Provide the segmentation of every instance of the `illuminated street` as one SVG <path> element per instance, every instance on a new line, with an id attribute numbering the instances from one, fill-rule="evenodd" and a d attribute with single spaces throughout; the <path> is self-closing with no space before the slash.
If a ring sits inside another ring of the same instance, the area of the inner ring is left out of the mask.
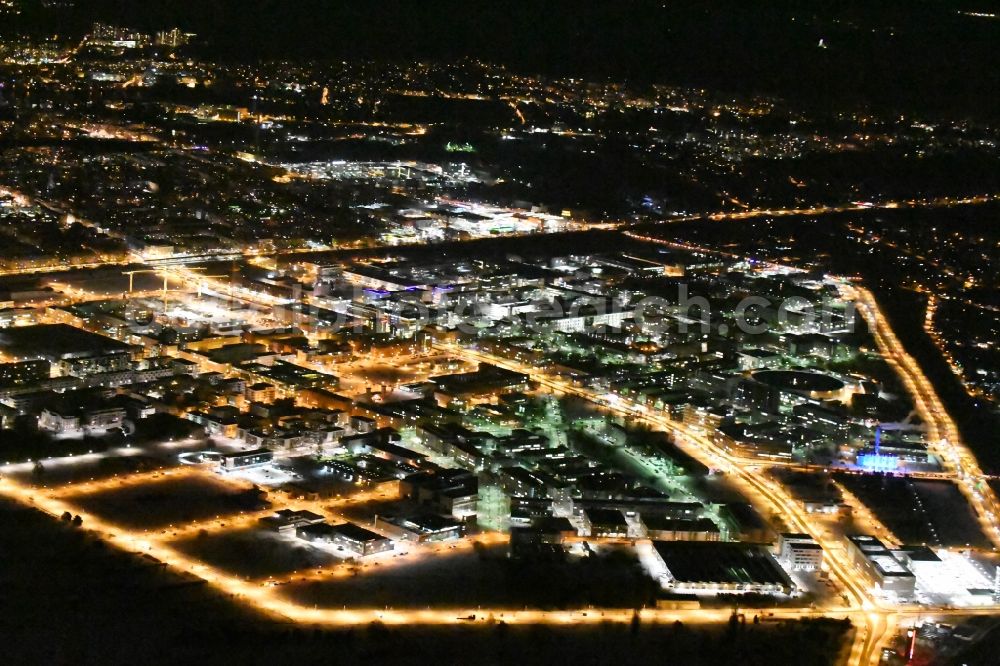
<path id="1" fill-rule="evenodd" d="M 739 664 L 749 666 L 991 666 L 1000 641 L 1000 233 L 999 15 L 989 8 L 935 3 L 551 3 L 173 2 L 0 0 L 0 518 L 0 589 L 11 610 L 0 618 L 10 664 L 293 662 L 353 664 Z"/>

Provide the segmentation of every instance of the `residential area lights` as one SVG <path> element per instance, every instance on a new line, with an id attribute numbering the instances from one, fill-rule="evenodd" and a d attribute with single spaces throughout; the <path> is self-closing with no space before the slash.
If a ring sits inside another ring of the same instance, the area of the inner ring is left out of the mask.
<path id="1" fill-rule="evenodd" d="M 530 367 L 453 345 L 440 345 L 452 354 L 495 364 L 529 374 L 533 380 L 554 391 L 581 397 L 633 418 L 644 421 L 674 434 L 677 442 L 687 453 L 738 479 L 749 497 L 756 497 L 789 519 L 792 529 L 809 534 L 824 546 L 832 570 L 852 597 L 854 605 L 841 611 L 851 613 L 879 608 L 878 603 L 861 584 L 848 563 L 842 559 L 843 547 L 826 542 L 821 531 L 811 525 L 808 517 L 796 501 L 782 489 L 747 469 L 746 463 L 719 449 L 702 434 L 679 423 L 660 416 L 648 414 L 645 408 L 620 397 L 609 403 L 602 396 L 549 376 Z M 881 613 L 859 613 L 867 630 L 858 634 L 857 643 L 852 650 L 857 656 L 852 663 L 869 664 L 885 631 L 876 632 L 876 627 L 881 624 L 884 628 L 884 614 L 892 612 L 885 608 Z"/>
<path id="2" fill-rule="evenodd" d="M 853 651 L 852 663 L 876 663 L 880 656 L 878 649 L 882 639 L 891 636 L 889 620 L 900 613 L 899 607 L 887 607 L 860 582 L 852 564 L 845 558 L 843 545 L 825 538 L 821 527 L 813 526 L 810 517 L 781 486 L 750 470 L 753 461 L 742 460 L 721 450 L 699 431 L 667 418 L 649 413 L 648 409 L 618 395 L 605 396 L 550 376 L 532 367 L 455 345 L 437 344 L 439 348 L 460 357 L 493 364 L 530 375 L 534 381 L 558 393 L 578 396 L 634 419 L 644 421 L 675 435 L 677 443 L 691 455 L 741 481 L 749 497 L 761 498 L 779 514 L 786 517 L 793 529 L 809 534 L 824 547 L 831 570 L 853 598 L 854 606 L 843 610 L 863 609 L 866 630 L 860 633 Z M 911 357 L 903 349 L 870 292 L 854 285 L 845 284 L 842 288 L 846 298 L 859 302 L 862 313 L 871 325 L 881 352 L 894 363 L 914 397 L 917 408 L 931 428 L 931 437 L 958 474 L 962 488 L 994 543 L 1000 543 L 1000 529 L 992 512 L 987 507 L 989 488 L 984 483 L 982 492 L 975 487 L 975 481 L 984 478 L 972 454 L 962 447 L 955 427 L 929 382 Z"/>
<path id="3" fill-rule="evenodd" d="M 72 504 L 72 497 L 130 483 L 143 483 L 150 478 L 202 473 L 187 469 L 181 472 L 159 472 L 71 485 L 55 490 L 24 486 L 7 477 L 0 480 L 0 493 L 56 516 L 69 512 L 81 515 L 87 528 L 126 550 L 147 554 L 180 571 L 196 576 L 222 591 L 275 616 L 312 624 L 349 625 L 379 621 L 390 624 L 397 623 L 453 624 L 465 622 L 472 616 L 485 621 L 488 616 L 512 623 L 546 623 L 631 622 L 634 612 L 630 610 L 513 611 L 508 609 L 448 609 L 405 611 L 383 609 L 337 610 L 305 608 L 281 598 L 275 588 L 247 581 L 188 557 L 147 531 L 129 530 L 82 511 Z M 862 625 L 852 652 L 852 663 L 873 664 L 882 640 L 897 621 L 920 614 L 944 615 L 960 612 L 956 609 L 888 607 L 869 593 L 844 557 L 843 546 L 824 537 L 821 528 L 814 527 L 810 517 L 782 487 L 759 475 L 745 461 L 718 448 L 702 432 L 653 413 L 621 396 L 609 401 L 605 396 L 548 375 L 534 368 L 456 345 L 437 343 L 439 349 L 460 358 L 493 364 L 530 375 L 534 381 L 555 392 L 580 397 L 674 434 L 679 445 L 687 452 L 738 481 L 747 496 L 785 516 L 791 528 L 811 535 L 824 547 L 830 569 L 853 599 L 851 605 L 821 609 L 776 609 L 775 617 L 792 618 L 844 613 Z M 870 294 L 850 285 L 850 296 L 862 303 L 864 315 L 871 317 L 882 352 L 893 358 L 918 393 L 918 406 L 927 411 L 928 421 L 941 432 L 954 434 L 954 428 L 929 385 L 910 358 L 904 354 Z M 670 622 L 680 619 L 688 622 L 721 621 L 729 614 L 724 610 L 668 610 L 643 609 L 639 614 L 645 622 Z M 957 447 L 957 439 L 948 439 L 938 446 L 950 446 L 950 457 L 971 492 L 971 480 L 980 475 L 971 454 Z M 213 521 L 176 528 L 186 534 L 193 530 L 212 529 Z M 234 521 L 238 524 L 250 524 L 259 514 L 251 514 Z M 961 613 L 972 614 L 986 610 L 962 609 Z M 970 494 L 971 501 L 982 502 L 981 495 Z"/>
<path id="4" fill-rule="evenodd" d="M 188 557 L 142 532 L 126 529 L 103 521 L 92 515 L 79 513 L 78 508 L 3 477 L 0 481 L 0 493 L 57 517 L 68 511 L 80 514 L 89 530 L 126 551 L 140 553 L 158 560 L 178 571 L 187 573 L 205 581 L 222 592 L 276 617 L 311 624 L 338 625 L 361 625 L 379 621 L 389 624 L 456 624 L 466 622 L 468 617 L 475 616 L 484 621 L 491 615 L 506 622 L 531 624 L 544 623 L 631 622 L 634 612 L 630 609 L 598 611 L 584 609 L 564 611 L 513 611 L 509 609 L 455 609 L 407 611 L 380 609 L 363 609 L 344 611 L 304 607 L 281 599 L 274 588 L 246 581 Z M 640 612 L 642 619 L 655 622 L 672 622 L 678 619 L 689 621 L 721 621 L 729 616 L 727 610 L 674 611 L 670 612 L 647 609 Z M 793 609 L 780 612 L 781 617 L 793 618 L 816 615 L 816 611 Z"/>
<path id="5" fill-rule="evenodd" d="M 381 609 L 330 610 L 304 607 L 282 597 L 271 581 L 246 580 L 181 553 L 169 543 L 180 536 L 210 533 L 255 525 L 268 511 L 253 511 L 237 517 L 218 517 L 165 528 L 162 535 L 146 530 L 128 529 L 81 510 L 73 498 L 125 487 L 211 474 L 200 467 L 184 467 L 174 470 L 139 473 L 102 480 L 67 484 L 50 489 L 23 485 L 7 476 L 0 481 L 0 492 L 57 517 L 67 512 L 81 516 L 87 528 L 125 549 L 139 552 L 204 580 L 221 591 L 276 616 L 305 623 L 343 625 L 371 622 L 452 624 L 491 617 L 514 623 L 629 622 L 634 614 L 629 610 L 514 611 L 499 609 L 443 609 L 416 611 Z M 446 356 L 475 364 L 488 364 L 527 375 L 542 387 L 558 395 L 575 395 L 610 412 L 672 434 L 683 451 L 734 481 L 742 492 L 765 512 L 783 516 L 789 529 L 809 535 L 825 549 L 827 566 L 847 594 L 845 605 L 828 604 L 820 609 L 782 609 L 774 616 L 790 618 L 838 614 L 849 616 L 861 626 L 852 653 L 852 663 L 872 664 L 884 639 L 897 621 L 917 613 L 946 614 L 954 610 L 889 605 L 862 582 L 846 555 L 843 544 L 826 533 L 781 484 L 758 472 L 756 460 L 728 453 L 710 440 L 703 429 L 686 425 L 619 394 L 596 391 L 573 384 L 532 366 L 454 343 L 434 342 L 432 347 Z M 983 476 L 971 453 L 961 446 L 956 429 L 930 385 L 910 356 L 904 351 L 870 293 L 854 285 L 842 283 L 843 296 L 858 303 L 863 316 L 868 319 L 881 353 L 895 366 L 929 428 L 930 438 L 957 476 L 964 491 L 994 540 L 999 532 L 987 505 L 993 499 L 974 485 Z M 715 621 L 724 618 L 724 610 L 678 610 L 644 609 L 639 615 L 650 622 Z M 362 492 L 340 502 L 292 502 L 296 507 L 308 506 L 318 512 L 342 520 L 334 511 L 341 503 L 366 501 L 367 496 Z M 323 579 L 343 574 L 333 570 L 295 573 L 288 580 Z M 465 543 L 504 543 L 508 537 L 495 533 L 488 533 Z M 414 556 L 434 554 L 438 548 L 415 545 L 410 550 Z M 182 279 L 200 281 L 205 277 L 190 271 Z M 963 612 L 978 612 L 985 609 L 967 608 Z"/>
<path id="6" fill-rule="evenodd" d="M 989 222 L 1000 201 L 990 170 L 1000 151 L 992 119 L 923 108 L 807 104 L 780 82 L 736 88 L 663 84 L 654 77 L 531 75 L 502 62 L 347 58 L 298 57 L 209 59 L 223 47 L 185 18 L 180 27 L 107 24 L 76 0 L 50 1 L 19 15 L 22 0 L 0 0 L 4 17 L 56 16 L 72 34 L 40 39 L 0 20 L 0 239 L 0 496 L 57 519 L 51 533 L 76 531 L 155 564 L 284 626 L 455 625 L 474 631 L 390 632 L 394 637 L 503 637 L 502 624 L 592 627 L 572 634 L 582 648 L 602 623 L 631 624 L 636 639 L 615 654 L 638 663 L 647 638 L 671 623 L 694 624 L 705 655 L 727 621 L 764 625 L 725 634 L 734 647 L 776 638 L 804 653 L 817 646 L 852 666 L 917 663 L 923 649 L 947 649 L 983 616 L 1000 616 L 1000 479 L 978 433 L 993 427 L 1000 390 L 992 284 L 1000 243 Z M 888 31 L 899 44 L 905 29 L 873 19 L 810 43 L 807 55 L 826 58 Z M 923 366 L 902 346 L 912 333 L 928 336 L 941 355 Z M 990 619 L 963 651 L 994 635 L 1000 619 Z M 108 574 L 125 589 L 145 575 L 139 570 Z M 986 25 L 982 14 L 947 12 L 948 20 Z M 530 630 L 506 635 L 505 656 Z M 939 395 L 953 382 L 949 366 L 965 391 Z M 927 303 L 922 322 L 906 316 Z M 57 637 L 73 642 L 71 623 Z"/>
<path id="7" fill-rule="evenodd" d="M 844 285 L 845 296 L 856 300 L 861 307 L 861 312 L 870 322 L 881 353 L 894 365 L 914 399 L 917 408 L 921 416 L 928 425 L 928 437 L 941 453 L 948 469 L 954 471 L 958 478 L 959 486 L 972 506 L 987 535 L 996 547 L 1000 547 L 1000 524 L 993 508 L 998 506 L 993 491 L 984 481 L 985 477 L 972 453 L 963 445 L 955 423 L 947 412 L 929 381 L 924 375 L 916 362 L 905 350 L 893 331 L 870 291 L 855 285 Z"/>

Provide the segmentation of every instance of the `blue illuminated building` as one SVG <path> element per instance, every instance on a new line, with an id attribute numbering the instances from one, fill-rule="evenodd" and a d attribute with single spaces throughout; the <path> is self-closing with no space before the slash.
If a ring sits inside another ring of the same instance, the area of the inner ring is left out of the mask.
<path id="1" fill-rule="evenodd" d="M 899 465 L 899 458 L 894 455 L 882 454 L 880 451 L 881 429 L 877 427 L 875 433 L 874 451 L 857 455 L 857 463 L 862 469 L 872 472 L 882 472 L 895 471 Z"/>

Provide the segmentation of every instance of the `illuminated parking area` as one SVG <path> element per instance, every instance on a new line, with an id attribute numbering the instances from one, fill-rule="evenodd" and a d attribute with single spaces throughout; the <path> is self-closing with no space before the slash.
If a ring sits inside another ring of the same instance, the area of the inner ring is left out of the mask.
<path id="1" fill-rule="evenodd" d="M 655 580 L 664 588 L 668 585 L 670 578 L 670 573 L 664 562 L 656 553 L 651 542 L 646 540 L 636 543 L 636 551 L 640 564 L 649 576 Z"/>
<path id="2" fill-rule="evenodd" d="M 261 486 L 276 487 L 302 479 L 301 475 L 281 468 L 273 464 L 266 464 L 243 468 L 223 472 L 223 476 L 242 480 Z"/>
<path id="3" fill-rule="evenodd" d="M 935 551 L 938 560 L 911 561 L 910 568 L 916 577 L 916 600 L 923 605 L 964 607 L 981 606 L 993 603 L 994 582 L 986 578 L 970 559 L 963 554 L 945 550 Z"/>

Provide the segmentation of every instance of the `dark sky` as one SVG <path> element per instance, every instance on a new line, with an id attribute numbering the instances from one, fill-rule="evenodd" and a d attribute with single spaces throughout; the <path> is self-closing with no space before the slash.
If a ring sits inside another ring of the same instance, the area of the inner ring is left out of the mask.
<path id="1" fill-rule="evenodd" d="M 1000 11 L 1000 3 L 983 0 L 953 1 L 909 0 L 828 1 L 824 0 L 695 0 L 650 2 L 645 0 L 527 0 L 521 1 L 437 0 L 76 0 L 76 9 L 44 12 L 26 11 L 16 28 L 80 33 L 95 18 L 150 30 L 176 25 L 204 36 L 211 45 L 211 56 L 220 58 L 453 59 L 467 55 L 503 63 L 527 72 L 654 81 L 745 92 L 773 93 L 819 104 L 870 103 L 889 108 L 914 109 L 1000 118 L 1000 20 L 964 16 L 959 11 Z M 829 47 L 816 47 L 821 37 Z"/>

